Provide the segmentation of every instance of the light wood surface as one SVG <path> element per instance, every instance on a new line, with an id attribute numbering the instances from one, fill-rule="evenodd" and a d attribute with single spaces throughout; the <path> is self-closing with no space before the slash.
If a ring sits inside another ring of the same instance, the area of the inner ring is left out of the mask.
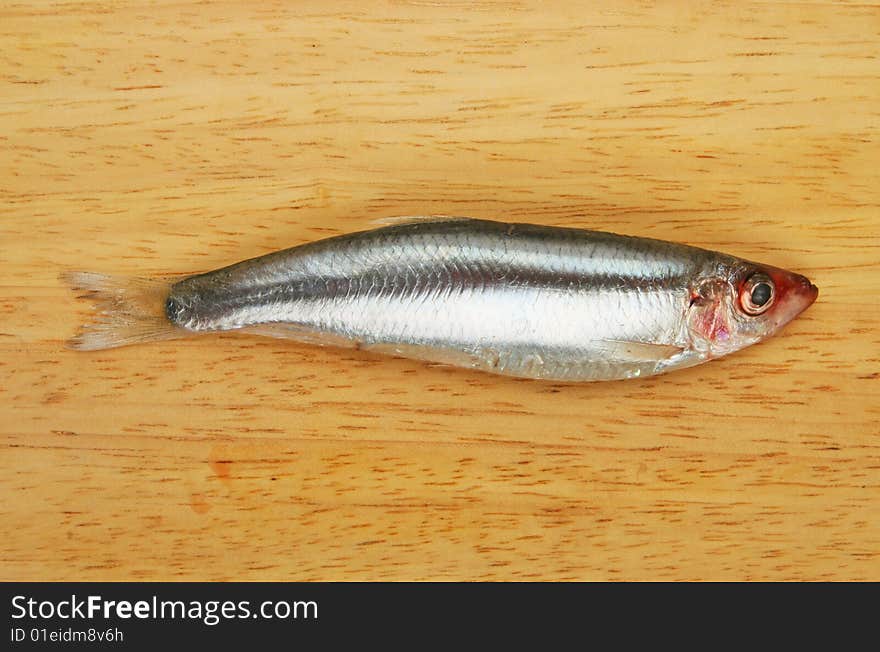
<path id="1" fill-rule="evenodd" d="M 0 413 L 1 579 L 313 579 L 880 579 L 880 346 L 877 290 L 880 285 L 880 8 L 876 5 L 822 3 L 555 3 L 385 2 L 197 3 L 4 3 L 0 9 Z M 603 229 L 706 246 L 806 273 L 822 288 L 819 301 L 781 335 L 735 356 L 665 377 L 605 384 L 568 385 L 516 380 L 351 352 L 230 334 L 87 354 L 61 347 L 88 312 L 56 278 L 65 268 L 143 275 L 202 271 L 331 234 L 366 228 L 378 217 L 441 213 Z"/>

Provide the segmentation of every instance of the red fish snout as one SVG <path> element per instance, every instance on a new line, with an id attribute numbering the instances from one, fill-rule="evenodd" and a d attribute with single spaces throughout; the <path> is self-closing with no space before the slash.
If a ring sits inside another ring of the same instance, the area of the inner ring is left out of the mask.
<path id="1" fill-rule="evenodd" d="M 773 281 L 777 298 L 776 304 L 771 310 L 776 321 L 779 326 L 786 324 L 800 314 L 816 301 L 820 290 L 810 279 L 805 276 L 775 267 L 764 266 L 763 270 Z"/>

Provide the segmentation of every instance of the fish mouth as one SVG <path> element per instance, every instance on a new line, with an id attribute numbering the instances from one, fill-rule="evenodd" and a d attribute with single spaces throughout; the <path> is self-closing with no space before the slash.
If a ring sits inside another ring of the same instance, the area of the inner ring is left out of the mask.
<path id="1" fill-rule="evenodd" d="M 806 310 L 809 307 L 817 300 L 819 293 L 819 288 L 806 277 L 797 275 L 795 285 L 791 290 L 793 297 L 801 306 L 795 316 Z"/>
<path id="2" fill-rule="evenodd" d="M 808 289 L 809 295 L 809 301 L 808 306 L 815 302 L 818 297 L 819 293 L 819 288 L 814 284 L 810 281 L 809 291 Z"/>
<path id="3" fill-rule="evenodd" d="M 818 299 L 819 289 L 810 279 L 805 276 L 785 269 L 764 264 L 755 264 L 758 270 L 770 277 L 775 288 L 775 302 L 765 314 L 766 318 L 765 323 L 770 333 L 774 333 L 781 329 L 804 312 Z"/>
<path id="4" fill-rule="evenodd" d="M 801 314 L 817 300 L 819 293 L 819 289 L 811 280 L 804 276 L 783 270 L 772 269 L 769 274 L 775 283 L 780 299 L 776 317 L 777 328 L 783 327 Z"/>

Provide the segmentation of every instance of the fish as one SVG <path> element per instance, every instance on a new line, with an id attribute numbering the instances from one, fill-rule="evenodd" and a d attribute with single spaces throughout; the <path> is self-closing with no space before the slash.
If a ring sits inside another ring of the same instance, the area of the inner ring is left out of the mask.
<path id="1" fill-rule="evenodd" d="M 92 272 L 68 272 L 63 276 L 77 293 L 94 301 L 98 316 L 67 343 L 71 348 L 86 351 L 228 331 L 284 338 L 301 343 L 350 348 L 516 377 L 552 381 L 602 381 L 647 377 L 689 367 L 733 353 L 774 335 L 815 301 L 819 290 L 807 277 L 783 269 L 684 244 L 591 230 L 469 218 L 426 217 L 401 219 L 377 228 L 322 239 L 198 274 L 181 277 L 131 278 Z"/>

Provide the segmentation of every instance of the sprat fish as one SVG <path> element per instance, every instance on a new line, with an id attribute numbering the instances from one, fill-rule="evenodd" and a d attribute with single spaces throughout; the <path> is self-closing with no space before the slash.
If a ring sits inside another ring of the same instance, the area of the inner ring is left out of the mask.
<path id="1" fill-rule="evenodd" d="M 686 245 L 596 231 L 464 218 L 412 218 L 383 227 L 320 240 L 176 280 L 127 278 L 87 272 L 65 274 L 73 288 L 96 302 L 97 318 L 69 342 L 74 349 L 91 350 L 226 331 L 240 331 L 320 345 L 348 347 L 518 377 L 560 381 L 598 381 L 650 376 L 696 365 L 726 355 L 772 336 L 814 302 L 819 290 L 805 277 L 782 269 Z"/>

